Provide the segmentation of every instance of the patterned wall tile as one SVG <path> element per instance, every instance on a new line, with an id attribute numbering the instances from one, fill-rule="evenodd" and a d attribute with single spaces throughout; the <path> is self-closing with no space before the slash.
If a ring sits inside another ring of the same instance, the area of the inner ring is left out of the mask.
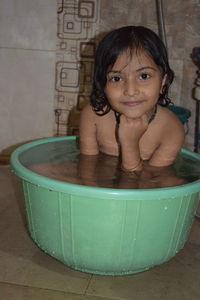
<path id="1" fill-rule="evenodd" d="M 56 67 L 55 90 L 55 114 L 57 114 L 55 121 L 55 133 L 58 135 L 66 135 L 70 126 L 71 132 L 77 129 L 78 123 L 73 121 L 71 125 L 69 120 L 75 120 L 74 116 L 69 119 L 69 115 L 73 113 L 78 117 L 82 108 L 89 100 L 92 84 L 92 75 L 94 58 L 98 41 L 96 37 L 100 16 L 100 0 L 85 0 L 80 1 L 74 0 L 58 0 L 58 6 L 57 21 L 58 25 L 57 30 L 57 56 Z"/>

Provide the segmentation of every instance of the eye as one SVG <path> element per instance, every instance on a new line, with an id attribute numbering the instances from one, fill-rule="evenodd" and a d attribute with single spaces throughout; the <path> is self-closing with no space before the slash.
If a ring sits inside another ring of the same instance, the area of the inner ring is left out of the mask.
<path id="1" fill-rule="evenodd" d="M 151 75 L 150 75 L 146 73 L 142 73 L 142 75 L 141 73 L 139 77 L 141 78 L 139 79 L 146 80 L 148 79 L 151 78 Z"/>
<path id="2" fill-rule="evenodd" d="M 110 78 L 109 81 L 114 82 L 119 82 L 123 79 L 119 76 L 114 76 Z"/>

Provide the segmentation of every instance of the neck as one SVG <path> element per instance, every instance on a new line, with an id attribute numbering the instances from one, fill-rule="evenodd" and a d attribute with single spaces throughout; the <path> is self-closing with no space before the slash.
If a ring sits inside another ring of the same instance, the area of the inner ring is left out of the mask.
<path id="1" fill-rule="evenodd" d="M 157 111 L 157 103 L 154 108 L 152 113 L 151 114 L 149 118 L 148 123 L 149 124 L 153 121 L 156 115 Z"/>
<path id="2" fill-rule="evenodd" d="M 149 117 L 148 124 L 150 124 L 154 119 L 156 115 L 157 111 L 157 105 L 156 103 L 155 107 L 154 107 L 149 115 L 150 115 Z M 118 125 L 120 122 L 120 115 L 122 114 L 118 113 L 120 112 L 114 111 L 115 118 Z"/>

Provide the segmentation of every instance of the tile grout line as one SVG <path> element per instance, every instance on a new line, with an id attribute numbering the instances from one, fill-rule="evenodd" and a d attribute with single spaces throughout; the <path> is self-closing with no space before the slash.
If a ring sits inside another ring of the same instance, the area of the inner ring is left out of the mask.
<path id="1" fill-rule="evenodd" d="M 96 297 L 100 299 L 102 298 L 104 300 L 120 300 L 121 298 L 102 296 L 98 295 L 91 294 L 87 294 L 87 292 L 89 288 L 91 281 L 93 278 L 94 274 L 91 274 L 91 278 L 90 278 L 87 286 L 85 290 L 84 294 L 82 294 L 83 298 L 81 299 L 86 300 L 88 299 L 85 297 L 90 296 Z"/>
<path id="2" fill-rule="evenodd" d="M 29 285 L 13 283 L 13 282 L 4 281 L 0 281 L 0 284 L 10 285 L 12 286 L 19 287 L 27 289 L 41 290 L 45 291 L 61 293 L 68 295 L 67 294 L 82 296 L 84 296 L 84 294 L 82 293 L 75 293 L 73 292 L 60 290 L 47 288 L 39 287 Z"/>
<path id="3" fill-rule="evenodd" d="M 0 46 L 0 49 L 13 50 L 19 50 L 26 51 L 30 51 L 34 52 L 32 51 L 43 52 L 55 52 L 56 54 L 57 50 L 58 49 L 42 49 L 34 48 L 36 49 L 32 48 L 28 48 L 14 47 Z"/>
<path id="4" fill-rule="evenodd" d="M 83 299 L 84 299 L 87 293 L 87 291 L 91 282 L 92 278 L 93 278 L 93 274 L 91 274 L 91 276 L 89 280 L 85 290 L 83 294 Z"/>

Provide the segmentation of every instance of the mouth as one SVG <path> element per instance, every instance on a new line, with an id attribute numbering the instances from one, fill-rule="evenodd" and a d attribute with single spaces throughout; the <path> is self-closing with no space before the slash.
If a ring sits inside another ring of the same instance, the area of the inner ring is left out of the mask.
<path id="1" fill-rule="evenodd" d="M 122 104 L 126 106 L 133 107 L 140 105 L 145 102 L 143 101 L 124 101 L 126 102 L 121 102 Z"/>

